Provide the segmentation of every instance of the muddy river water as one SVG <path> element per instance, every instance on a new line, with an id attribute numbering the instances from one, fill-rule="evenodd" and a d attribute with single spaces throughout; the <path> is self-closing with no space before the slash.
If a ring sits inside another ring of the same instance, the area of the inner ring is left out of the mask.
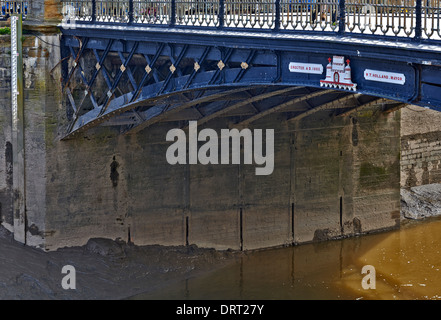
<path id="1" fill-rule="evenodd" d="M 240 258 L 228 265 L 211 273 L 186 279 L 157 291 L 135 296 L 135 299 L 311 299 L 441 299 L 441 218 L 433 218 L 425 221 L 403 223 L 401 230 L 387 232 L 321 243 L 266 250 L 243 254 Z M 370 264 L 375 270 L 375 281 L 369 280 L 370 286 L 375 285 L 375 289 L 364 289 L 361 282 L 365 276 L 374 277 L 373 273 L 362 274 L 362 267 Z"/>

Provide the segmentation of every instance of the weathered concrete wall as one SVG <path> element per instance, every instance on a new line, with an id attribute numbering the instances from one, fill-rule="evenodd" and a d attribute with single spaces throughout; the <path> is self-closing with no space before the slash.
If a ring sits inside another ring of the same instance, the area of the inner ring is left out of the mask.
<path id="1" fill-rule="evenodd" d="M 53 131 L 57 128 L 58 123 L 62 123 L 62 119 L 57 118 L 62 112 L 56 113 L 55 110 L 60 110 L 61 92 L 60 74 L 56 67 L 60 60 L 59 35 L 52 36 L 29 37 L 24 44 L 24 65 L 25 109 L 25 158 L 26 168 L 25 172 L 26 188 L 27 243 L 35 245 L 43 246 L 47 230 L 47 184 L 51 182 L 48 179 L 48 152 L 52 139 L 56 138 Z"/>
<path id="2" fill-rule="evenodd" d="M 300 242 L 311 239 L 320 240 L 341 235 L 355 234 L 371 230 L 399 227 L 399 191 L 397 187 L 399 172 L 399 112 L 385 116 L 373 108 L 364 110 L 345 118 L 331 118 L 324 114 L 304 119 L 301 129 L 295 136 L 298 143 L 295 149 L 294 162 L 296 189 L 294 193 L 295 211 L 296 241 Z"/>
<path id="3" fill-rule="evenodd" d="M 57 126 L 58 120 L 54 120 L 53 106 L 60 106 L 61 96 L 59 72 L 52 75 L 51 70 L 56 66 L 60 59 L 59 48 L 59 35 L 52 36 L 25 36 L 23 43 L 24 96 L 25 102 L 24 106 L 25 146 L 25 200 L 27 232 L 26 243 L 33 246 L 44 247 L 44 233 L 46 221 L 46 163 L 47 144 L 46 139 L 53 138 L 52 129 Z M 0 158 L 0 165 L 3 169 L 0 174 L 0 199 L 2 210 L 1 214 L 2 224 L 8 229 L 13 231 L 12 207 L 13 191 L 12 174 L 14 170 L 12 163 L 13 147 L 11 136 L 11 123 L 10 50 L 9 36 L 1 36 L 1 71 L 6 77 L 2 78 L 1 89 L 2 94 L 0 99 L 2 132 L 0 144 L 3 146 Z"/>
<path id="4" fill-rule="evenodd" d="M 47 140 L 47 199 L 45 248 L 52 249 L 65 245 L 84 244 L 91 236 L 118 238 L 138 244 L 150 244 L 183 245 L 187 243 L 222 249 L 250 249 L 320 240 L 399 226 L 399 112 L 387 115 L 367 110 L 351 117 L 334 118 L 325 113 L 318 113 L 297 123 L 287 123 L 281 114 L 255 124 L 256 128 L 275 128 L 275 168 L 271 176 L 256 176 L 252 165 L 169 165 L 164 157 L 170 143 L 165 141 L 167 130 L 177 127 L 175 123 L 163 123 L 131 136 L 122 136 L 109 128 L 97 128 L 74 140 L 58 141 L 55 127 L 52 141 Z M 229 122 L 225 119 L 209 124 L 210 129 L 228 128 Z"/>
<path id="5" fill-rule="evenodd" d="M 416 106 L 409 106 L 402 109 L 401 128 L 401 187 L 411 187 L 435 183 L 441 183 L 441 112 L 436 111 Z"/>
<path id="6" fill-rule="evenodd" d="M 294 122 L 286 122 L 284 114 L 276 114 L 255 123 L 254 128 L 275 129 L 275 159 L 274 172 L 269 176 L 255 176 L 255 165 L 169 165 L 164 157 L 170 144 L 165 138 L 167 131 L 176 127 L 176 123 L 168 122 L 153 126 L 135 135 L 123 136 L 110 127 L 96 128 L 72 140 L 60 141 L 67 127 L 66 100 L 61 96 L 59 41 L 58 35 L 39 38 L 27 36 L 24 44 L 25 82 L 26 200 L 27 244 L 50 250 L 65 246 L 83 245 L 92 237 L 119 238 L 139 244 L 185 245 L 186 243 L 221 249 L 250 249 L 322 240 L 399 226 L 399 183 L 400 113 L 381 114 L 374 108 L 363 110 L 348 117 L 333 117 L 329 112 L 321 112 Z M 2 224 L 10 225 L 11 189 L 9 178 L 10 99 L 7 79 L 2 90 L 0 120 L 4 134 L 1 138 L 0 167 L 0 200 L 2 204 Z M 227 128 L 231 123 L 225 118 L 206 124 L 213 129 Z M 0 57 L 8 57 L 6 43 Z"/>
<path id="7" fill-rule="evenodd" d="M 11 84 L 10 80 L 11 74 L 10 63 L 11 65 L 10 44 L 9 36 L 0 36 L 0 122 L 1 129 L 0 140 L 0 198 L 1 208 L 0 212 L 1 216 L 0 218 L 3 225 L 11 231 L 13 223 L 12 212 L 12 155 L 11 132 L 11 99 L 10 101 Z"/>
<path id="8" fill-rule="evenodd" d="M 358 114 L 356 123 L 353 122 L 352 143 L 354 147 L 354 163 L 353 167 L 354 177 L 353 193 L 354 211 L 358 214 L 354 217 L 360 221 L 354 220 L 354 228 L 360 223 L 363 231 L 366 225 L 373 229 L 378 229 L 395 226 L 399 227 L 400 213 L 400 192 L 399 188 L 400 160 L 400 111 L 387 114 L 382 114 L 379 110 L 371 109 L 362 111 Z"/>
<path id="9" fill-rule="evenodd" d="M 326 113 L 295 124 L 287 124 L 280 115 L 255 125 L 259 128 L 276 128 L 275 141 L 275 168 L 271 176 L 256 176 L 252 165 L 169 165 L 164 157 L 169 144 L 165 140 L 166 131 L 175 127 L 175 123 L 165 123 L 131 136 L 124 137 L 108 128 L 96 129 L 80 138 L 68 141 L 52 140 L 47 147 L 47 200 L 45 248 L 50 249 L 65 245 L 84 244 L 91 236 L 118 238 L 138 244 L 152 244 L 183 245 L 187 243 L 222 249 L 251 249 L 324 239 L 398 226 L 399 198 L 398 182 L 399 176 L 399 123 L 397 115 L 366 117 L 355 123 L 350 118 L 331 118 Z M 219 120 L 211 128 L 228 128 L 228 122 Z M 358 143 L 354 143 L 354 135 L 358 135 Z"/>

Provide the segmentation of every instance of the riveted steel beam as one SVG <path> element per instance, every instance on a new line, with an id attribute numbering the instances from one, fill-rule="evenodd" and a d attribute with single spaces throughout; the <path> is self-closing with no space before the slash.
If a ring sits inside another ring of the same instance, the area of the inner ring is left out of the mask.
<path id="1" fill-rule="evenodd" d="M 374 105 L 388 103 L 388 102 L 392 102 L 394 101 L 384 98 L 375 98 L 374 100 L 364 103 L 362 103 L 359 105 L 349 110 L 339 114 L 337 115 L 340 117 L 348 116 L 364 108 L 366 108 Z"/>
<path id="2" fill-rule="evenodd" d="M 119 69 L 111 88 L 107 93 L 106 97 L 100 112 L 99 114 L 101 115 L 104 113 L 108 106 L 114 95 L 114 93 L 122 77 L 122 76 L 126 69 L 128 64 L 132 58 L 134 54 L 139 43 L 137 41 L 132 47 L 132 48 L 128 56 L 121 66 L 121 68 Z"/>
<path id="3" fill-rule="evenodd" d="M 317 91 L 307 94 L 301 97 L 296 98 L 289 101 L 262 111 L 257 114 L 250 117 L 240 122 L 235 124 L 234 127 L 242 127 L 248 125 L 253 122 L 265 116 L 267 116 L 273 113 L 278 112 L 288 107 L 304 101 L 310 99 L 333 92 L 333 90 L 317 90 Z"/>
<path id="4" fill-rule="evenodd" d="M 142 123 L 131 128 L 125 133 L 135 133 L 140 131 L 154 124 L 159 122 L 176 113 L 180 111 L 194 106 L 203 103 L 215 100 L 224 96 L 228 96 L 230 94 L 248 90 L 250 89 L 246 87 L 239 87 L 241 88 L 236 88 L 228 90 L 229 89 L 212 94 L 209 94 L 193 100 L 185 103 L 173 105 L 162 111 L 154 117 L 147 120 Z"/>
<path id="5" fill-rule="evenodd" d="M 150 61 L 150 58 L 145 54 L 144 56 L 146 60 L 147 64 L 145 68 L 145 71 L 141 80 L 138 86 L 134 91 L 133 97 L 131 98 L 130 102 L 133 102 L 138 98 L 145 83 L 151 74 L 153 74 L 153 76 L 156 82 L 159 82 L 159 80 L 156 73 L 155 69 L 152 73 L 152 69 L 156 63 L 162 52 L 165 46 L 165 43 L 161 43 L 154 56 Z"/>
<path id="6" fill-rule="evenodd" d="M 287 121 L 290 121 L 299 120 L 310 115 L 319 111 L 333 109 L 348 108 L 347 103 L 354 100 L 354 99 L 362 94 L 349 94 L 331 101 L 314 107 L 308 110 L 296 115 L 292 117 L 287 118 Z"/>
<path id="7" fill-rule="evenodd" d="M 198 124 L 202 124 L 207 122 L 215 118 L 223 115 L 234 110 L 252 103 L 258 101 L 270 98 L 271 97 L 284 94 L 302 89 L 304 87 L 289 87 L 264 93 L 256 96 L 250 97 L 250 98 L 234 104 L 216 111 L 198 120 Z"/>

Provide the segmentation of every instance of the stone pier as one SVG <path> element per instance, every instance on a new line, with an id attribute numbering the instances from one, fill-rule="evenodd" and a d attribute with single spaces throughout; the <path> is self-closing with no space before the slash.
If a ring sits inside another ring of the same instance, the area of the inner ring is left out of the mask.
<path id="1" fill-rule="evenodd" d="M 399 227 L 400 193 L 400 111 L 385 114 L 377 107 L 370 107 L 347 116 L 337 117 L 327 110 L 296 121 L 287 121 L 283 114 L 276 114 L 255 123 L 254 128 L 275 129 L 275 147 L 274 170 L 270 176 L 256 176 L 254 165 L 170 165 L 166 160 L 166 151 L 171 143 L 166 141 L 166 131 L 179 126 L 177 122 L 164 122 L 132 135 L 121 135 L 111 127 L 98 127 L 70 140 L 60 140 L 67 128 L 67 100 L 61 95 L 60 36 L 56 34 L 25 35 L 24 45 L 25 120 L 26 244 L 48 250 L 84 244 L 92 237 L 117 238 L 140 245 L 152 244 L 173 245 L 195 244 L 202 247 L 245 250 L 325 240 Z M 1 122 L 0 183 L 1 220 L 3 225 L 13 232 L 12 209 L 12 160 L 9 64 L 9 38 L 3 35 L 1 42 L 2 75 Z M 218 130 L 229 127 L 234 119 L 220 118 L 201 126 Z"/>
<path id="2" fill-rule="evenodd" d="M 166 132 L 182 124 L 172 121 L 159 123 L 135 134 L 122 135 L 111 127 L 97 127 L 69 140 L 61 140 L 67 129 L 69 114 L 68 100 L 63 94 L 60 50 L 61 36 L 56 30 L 56 23 L 59 19 L 59 3 L 52 1 L 32 1 L 33 13 L 25 23 L 23 44 L 24 82 L 24 117 L 25 165 L 23 175 L 25 182 L 25 244 L 47 250 L 54 250 L 61 247 L 83 245 L 91 238 L 101 237 L 121 240 L 138 244 L 185 245 L 189 244 L 220 249 L 246 250 L 321 241 L 400 227 L 400 111 L 382 113 L 380 106 L 372 106 L 345 116 L 337 116 L 332 110 L 321 111 L 300 120 L 289 121 L 283 113 L 275 113 L 255 123 L 252 128 L 275 129 L 274 172 L 268 176 L 255 176 L 255 165 L 170 165 L 166 160 L 166 152 L 171 143 L 166 141 Z M 12 177 L 14 170 L 12 155 L 15 147 L 11 139 L 10 44 L 9 36 L 0 36 L 0 171 L 0 209 L 2 225 L 14 233 L 14 188 Z M 200 128 L 224 129 L 233 124 L 233 118 L 219 118 L 205 124 Z M 86 70 L 87 61 L 81 61 Z"/>

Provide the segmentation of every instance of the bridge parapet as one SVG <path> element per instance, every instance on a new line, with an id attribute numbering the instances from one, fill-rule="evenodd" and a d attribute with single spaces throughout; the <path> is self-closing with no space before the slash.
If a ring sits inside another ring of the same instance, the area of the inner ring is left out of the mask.
<path id="1" fill-rule="evenodd" d="M 0 22 L 7 20 L 12 14 L 21 14 L 23 19 L 25 27 L 25 29 L 27 25 L 31 26 L 27 29 L 37 30 L 40 32 L 46 32 L 51 33 L 58 32 L 55 28 L 60 22 L 63 17 L 61 14 L 62 5 L 60 1 L 56 0 L 17 0 L 19 1 L 0 0 Z M 48 26 L 54 26 L 51 28 L 47 29 Z"/>
<path id="2" fill-rule="evenodd" d="M 327 0 L 198 0 L 194 1 L 184 0 L 79 0 L 73 1 L 63 0 L 65 21 L 72 20 L 89 23 L 167 27 L 188 27 L 225 29 L 237 29 L 284 32 L 307 32 L 332 34 L 369 35 L 419 40 L 424 39 L 437 40 L 441 38 L 440 24 L 441 20 L 439 0 Z"/>
<path id="3" fill-rule="evenodd" d="M 28 13 L 29 1 L 0 1 L 1 9 L 0 17 L 3 18 L 8 18 L 10 15 L 15 14 L 23 14 L 23 17 L 26 17 Z"/>

